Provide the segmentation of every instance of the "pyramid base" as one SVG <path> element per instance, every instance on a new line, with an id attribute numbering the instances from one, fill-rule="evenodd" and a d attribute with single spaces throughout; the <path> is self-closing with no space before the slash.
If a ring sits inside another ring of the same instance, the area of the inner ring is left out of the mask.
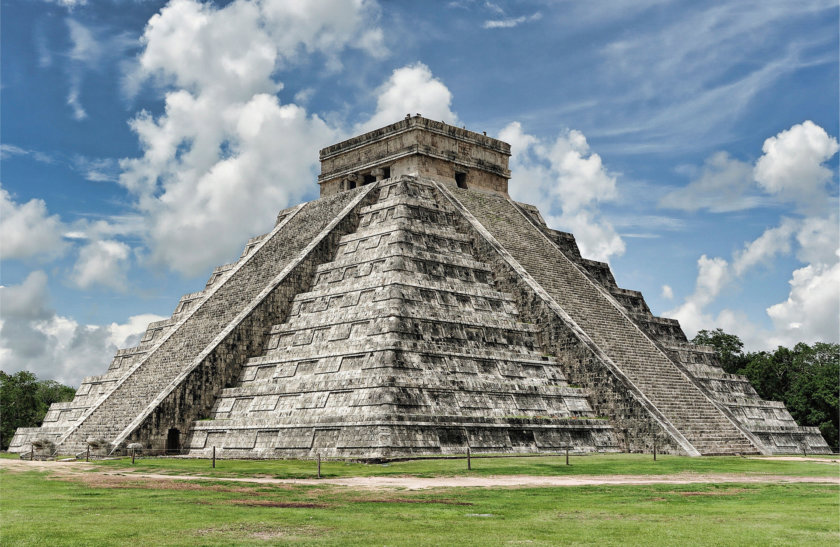
<path id="1" fill-rule="evenodd" d="M 585 419 L 539 419 L 529 418 L 472 420 L 462 417 L 436 417 L 424 422 L 395 423 L 391 421 L 355 423 L 321 423 L 313 426 L 257 429 L 252 428 L 204 429 L 199 423 L 192 432 L 188 456 L 211 457 L 215 448 L 216 458 L 316 458 L 367 460 L 389 460 L 427 456 L 463 455 L 469 450 L 473 453 L 525 454 L 534 453 L 554 453 L 569 450 L 578 453 L 619 451 L 610 425 L 605 420 Z"/>

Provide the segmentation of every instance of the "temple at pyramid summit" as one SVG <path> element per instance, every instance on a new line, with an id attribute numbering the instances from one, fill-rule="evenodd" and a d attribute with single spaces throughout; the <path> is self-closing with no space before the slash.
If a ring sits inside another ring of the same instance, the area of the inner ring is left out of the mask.
<path id="1" fill-rule="evenodd" d="M 536 206 L 514 202 L 508 195 L 510 145 L 502 141 L 416 115 L 321 150 L 320 199 L 281 211 L 271 232 L 250 239 L 237 262 L 217 267 L 202 290 L 183 296 L 169 319 L 150 324 L 139 346 L 119 350 L 101 376 L 85 378 L 72 402 L 53 404 L 40 428 L 19 428 L 9 450 L 22 453 L 81 454 L 92 447 L 102 453 L 125 453 L 128 446 L 188 455 L 246 458 L 339 458 L 378 460 L 437 454 L 554 452 L 568 449 L 579 452 L 657 451 L 695 456 L 725 454 L 829 453 L 829 448 L 816 427 L 798 427 L 782 403 L 762 400 L 744 377 L 724 373 L 712 348 L 690 344 L 676 320 L 653 316 L 640 292 L 618 287 L 608 265 L 581 257 L 573 235 L 548 228 Z"/>

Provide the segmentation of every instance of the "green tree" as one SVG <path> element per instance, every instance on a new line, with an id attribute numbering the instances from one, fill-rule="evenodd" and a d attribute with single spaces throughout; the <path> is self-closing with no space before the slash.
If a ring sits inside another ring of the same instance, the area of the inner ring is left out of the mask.
<path id="1" fill-rule="evenodd" d="M 794 370 L 784 402 L 794 418 L 800 423 L 818 427 L 829 445 L 836 447 L 840 439 L 840 409 L 837 404 L 840 399 L 840 345 L 836 344 L 817 343 L 810 347 L 806 344 L 796 344 L 792 361 Z"/>
<path id="2" fill-rule="evenodd" d="M 52 380 L 39 381 L 33 373 L 26 371 L 21 371 L 11 375 L 0 370 L 0 449 L 7 450 L 15 431 L 19 427 L 36 427 L 41 425 L 50 405 L 55 402 L 68 401 L 74 397 L 75 389 L 61 384 Z"/>
<path id="3" fill-rule="evenodd" d="M 725 333 L 720 327 L 712 331 L 705 330 L 700 330 L 692 340 L 693 344 L 712 346 L 717 352 L 720 363 L 725 372 L 732 373 L 740 373 L 740 370 L 746 365 L 747 359 L 743 351 L 744 344 L 737 335 Z"/>

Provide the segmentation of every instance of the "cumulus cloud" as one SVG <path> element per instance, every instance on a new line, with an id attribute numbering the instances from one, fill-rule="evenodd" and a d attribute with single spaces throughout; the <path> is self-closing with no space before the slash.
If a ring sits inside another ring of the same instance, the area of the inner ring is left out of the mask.
<path id="1" fill-rule="evenodd" d="M 511 144 L 512 156 L 510 164 L 513 175 L 510 186 L 511 196 L 520 201 L 542 204 L 545 219 L 552 227 L 573 231 L 584 256 L 599 260 L 608 260 L 610 256 L 621 255 L 626 247 L 610 222 L 601 216 L 598 204 L 617 199 L 616 175 L 607 171 L 599 155 L 591 151 L 584 135 L 578 130 L 565 130 L 552 140 L 543 140 L 524 132 L 519 122 L 512 122 L 500 132 L 499 138 Z"/>
<path id="2" fill-rule="evenodd" d="M 236 255 L 249 236 L 269 229 L 277 211 L 305 197 L 313 189 L 318 149 L 337 140 L 341 132 L 296 104 L 281 104 L 276 95 L 283 85 L 276 78 L 278 70 L 303 61 L 310 54 L 322 54 L 333 69 L 343 48 L 358 48 L 378 57 L 386 53 L 380 29 L 376 25 L 378 10 L 376 3 L 364 0 L 302 3 L 290 0 L 266 0 L 232 3 L 222 8 L 192 0 L 173 0 L 149 20 L 142 39 L 144 46 L 136 66 L 125 81 L 129 92 L 150 80 L 166 88 L 165 113 L 156 118 L 143 111 L 130 122 L 144 152 L 141 157 L 122 160 L 120 182 L 137 197 L 137 208 L 147 219 L 146 241 L 150 261 L 193 276 Z"/>
<path id="3" fill-rule="evenodd" d="M 7 191 L 0 187 L 0 259 L 11 259 L 53 258 L 61 254 L 65 248 L 65 244 L 62 239 L 62 234 L 64 227 L 58 215 L 49 215 L 45 202 L 39 199 L 34 199 L 22 204 L 15 202 Z"/>
<path id="4" fill-rule="evenodd" d="M 686 186 L 670 192 L 663 196 L 659 202 L 660 207 L 692 211 L 706 209 L 712 212 L 728 212 L 746 209 L 762 204 L 764 200 L 753 191 L 752 166 L 748 163 L 732 158 L 727 152 L 718 152 L 707 159 L 698 177 Z"/>
<path id="5" fill-rule="evenodd" d="M 85 376 L 102 373 L 117 349 L 138 344 L 148 322 L 164 319 L 154 314 L 131 316 L 125 324 L 112 323 L 108 325 L 83 325 L 71 318 L 58 315 L 50 306 L 46 274 L 41 271 L 34 271 L 19 285 L 0 287 L 0 303 L 4 312 L 0 324 L 0 369 L 8 373 L 24 370 L 31 371 L 41 378 L 48 378 L 72 385 L 78 385 Z"/>
<path id="6" fill-rule="evenodd" d="M 764 141 L 763 154 L 753 167 L 753 175 L 760 188 L 795 204 L 800 216 L 782 218 L 776 226 L 768 228 L 758 237 L 733 254 L 731 263 L 721 258 L 714 259 L 716 266 L 711 269 L 705 254 L 698 263 L 697 289 L 682 305 L 664 314 L 679 319 L 690 337 L 699 329 L 719 326 L 741 335 L 750 349 L 766 349 L 800 342 L 837 341 L 840 333 L 840 238 L 836 200 L 827 184 L 833 177 L 832 171 L 822 165 L 838 151 L 837 140 L 810 121 L 805 121 Z M 789 296 L 786 300 L 769 306 L 766 311 L 774 330 L 763 329 L 750 323 L 731 310 L 724 308 L 716 317 L 704 311 L 720 294 L 723 287 L 746 276 L 758 264 L 770 265 L 778 257 L 793 254 L 805 265 L 791 272 Z"/>
<path id="7" fill-rule="evenodd" d="M 666 285 L 662 285 L 661 292 L 661 296 L 665 299 L 669 300 L 673 300 L 674 296 L 673 290 L 671 286 L 664 284 Z"/>
<path id="8" fill-rule="evenodd" d="M 394 70 L 389 79 L 377 89 L 377 110 L 368 121 L 358 126 L 357 131 L 369 131 L 393 123 L 401 119 L 407 114 L 413 115 L 419 113 L 429 119 L 440 120 L 453 125 L 458 124 L 458 117 L 451 109 L 452 95 L 448 88 L 438 79 L 434 77 L 430 69 L 424 64 L 420 62 Z"/>
<path id="9" fill-rule="evenodd" d="M 772 320 L 776 331 L 771 338 L 777 344 L 789 344 L 801 341 L 808 343 L 820 341 L 836 341 L 840 330 L 840 314 L 838 314 L 838 303 L 840 303 L 840 262 L 830 266 L 812 264 L 794 271 L 790 280 L 791 290 L 787 300 L 767 308 L 767 313 Z"/>
<path id="10" fill-rule="evenodd" d="M 808 120 L 765 140 L 762 148 L 763 154 L 756 163 L 754 171 L 755 179 L 762 188 L 771 193 L 793 202 L 806 209 L 822 209 L 829 194 L 826 186 L 832 177 L 832 170 L 822 165 L 838 152 L 838 143 L 836 138 L 830 137 L 824 129 Z"/>
<path id="11" fill-rule="evenodd" d="M 107 287 L 117 290 L 124 290 L 126 286 L 126 273 L 129 265 L 130 247 L 124 243 L 113 240 L 98 240 L 90 242 L 81 249 L 71 275 L 71 279 L 76 286 L 83 289 L 88 289 L 96 285 Z"/>

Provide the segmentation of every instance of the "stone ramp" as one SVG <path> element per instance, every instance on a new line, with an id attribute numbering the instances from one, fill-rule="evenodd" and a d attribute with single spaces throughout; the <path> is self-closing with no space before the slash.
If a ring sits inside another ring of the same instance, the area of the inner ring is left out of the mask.
<path id="1" fill-rule="evenodd" d="M 701 454 L 754 453 L 758 450 L 742 431 L 662 352 L 660 348 L 629 319 L 610 298 L 605 290 L 599 287 L 565 256 L 525 215 L 512 201 L 503 197 L 440 187 L 444 192 L 454 196 L 467 210 L 527 272 L 569 316 L 572 320 L 619 369 L 623 374 L 666 419 Z"/>
<path id="2" fill-rule="evenodd" d="M 214 283 L 169 332 L 118 382 L 110 392 L 82 415 L 74 427 L 58 439 L 58 452 L 68 453 L 83 450 L 87 439 L 92 437 L 118 443 L 130 435 L 154 409 L 154 405 L 185 380 L 187 372 L 212 356 L 218 375 L 207 374 L 190 391 L 193 404 L 211 406 L 215 395 L 229 380 L 224 377 L 262 347 L 265 329 L 275 321 L 277 311 L 257 309 L 261 301 L 267 298 L 280 281 L 278 277 L 298 261 L 322 230 L 340 221 L 348 206 L 359 202 L 372 188 L 367 188 L 308 203 L 294 209 L 267 235 L 253 244 L 226 275 Z M 153 423 L 150 428 L 152 438 L 137 439 L 159 445 L 167 436 L 167 431 L 156 431 Z M 181 423 L 201 409 L 187 410 L 181 405 L 176 423 Z"/>

